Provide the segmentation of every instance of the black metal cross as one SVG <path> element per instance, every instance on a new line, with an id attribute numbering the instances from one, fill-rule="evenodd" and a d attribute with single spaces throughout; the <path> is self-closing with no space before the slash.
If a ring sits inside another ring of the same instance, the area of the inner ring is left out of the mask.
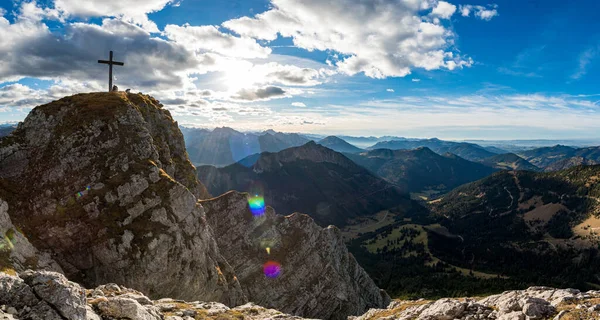
<path id="1" fill-rule="evenodd" d="M 112 73 L 113 65 L 122 66 L 124 66 L 124 63 L 122 62 L 113 61 L 113 51 L 110 51 L 109 58 L 109 60 L 98 60 L 98 63 L 104 64 L 108 64 L 109 66 L 109 92 L 111 92 L 113 87 L 112 82 L 113 81 L 113 77 Z"/>

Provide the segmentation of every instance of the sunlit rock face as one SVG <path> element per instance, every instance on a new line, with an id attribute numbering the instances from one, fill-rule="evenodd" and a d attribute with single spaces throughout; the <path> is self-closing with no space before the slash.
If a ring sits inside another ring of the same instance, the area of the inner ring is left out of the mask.
<path id="1" fill-rule="evenodd" d="M 233 268 L 249 300 L 265 307 L 274 308 L 286 313 L 312 318 L 331 319 L 344 319 L 349 315 L 359 315 L 371 308 L 381 308 L 387 306 L 390 300 L 389 296 L 378 288 L 345 247 L 340 231 L 335 227 L 321 228 L 309 216 L 297 213 L 286 217 L 276 214 L 269 206 L 260 210 L 260 202 L 246 194 L 231 192 L 218 198 L 202 202 L 208 220 L 215 232 L 221 251 Z"/>
<path id="2" fill-rule="evenodd" d="M 35 108 L 12 135 L 0 141 L 0 197 L 8 202 L 8 213 L 15 224 L 36 248 L 42 251 L 52 251 L 54 259 L 69 278 L 91 287 L 104 283 L 113 282 L 137 289 L 153 297 L 165 297 L 222 302 L 232 306 L 245 303 L 246 299 L 230 266 L 220 254 L 212 231 L 206 222 L 204 211 L 196 199 L 207 197 L 206 188 L 195 178 L 195 169 L 188 160 L 182 135 L 168 111 L 150 96 L 113 92 L 75 95 Z"/>

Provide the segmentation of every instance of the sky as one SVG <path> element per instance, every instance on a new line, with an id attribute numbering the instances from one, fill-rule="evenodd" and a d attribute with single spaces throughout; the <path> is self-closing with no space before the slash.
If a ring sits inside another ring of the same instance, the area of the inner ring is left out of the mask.
<path id="1" fill-rule="evenodd" d="M 0 122 L 22 121 L 33 107 L 75 93 L 108 90 L 108 67 L 97 63 L 97 59 L 107 59 L 110 49 L 126 65 L 114 67 L 114 82 L 120 88 L 150 94 L 159 99 L 181 125 L 210 128 L 226 126 L 241 130 L 275 130 L 287 132 L 459 139 L 583 139 L 600 138 L 600 75 L 600 26 L 598 1 L 512 0 L 483 1 L 471 0 L 258 0 L 60 0 L 18 1 L 0 0 Z"/>

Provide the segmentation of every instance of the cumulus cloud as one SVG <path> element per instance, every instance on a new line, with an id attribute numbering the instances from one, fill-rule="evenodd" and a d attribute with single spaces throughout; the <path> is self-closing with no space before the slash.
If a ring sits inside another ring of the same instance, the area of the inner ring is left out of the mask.
<path id="1" fill-rule="evenodd" d="M 352 75 L 362 72 L 369 77 L 382 78 L 393 76 L 403 77 L 410 74 L 412 68 L 422 68 L 427 70 L 460 68 L 472 65 L 472 60 L 461 56 L 452 48 L 454 33 L 442 25 L 422 20 L 421 15 L 422 10 L 431 10 L 432 14 L 443 18 L 451 16 L 456 7 L 443 1 L 437 3 L 436 8 L 430 8 L 430 1 L 408 0 L 386 0 L 382 1 L 344 0 L 325 1 L 315 0 L 297 1 L 287 0 L 271 0 L 273 8 L 252 18 L 244 17 L 224 22 L 223 26 L 241 35 L 266 40 L 275 40 L 279 35 L 292 38 L 295 46 L 308 50 L 331 50 L 341 53 L 335 62 L 341 72 Z M 347 10 L 350 5 L 354 10 Z"/>
<path id="2" fill-rule="evenodd" d="M 394 89 L 386 89 L 387 92 L 391 92 L 391 93 L 395 92 Z"/>
<path id="3" fill-rule="evenodd" d="M 297 107 L 306 107 L 306 104 L 305 104 L 301 102 L 295 102 L 291 103 L 292 106 Z"/>
<path id="4" fill-rule="evenodd" d="M 17 83 L 6 85 L 0 88 L 0 106 L 6 106 L 18 108 L 27 108 L 27 109 L 62 98 L 62 97 L 84 91 L 96 91 L 101 89 L 99 87 L 91 83 L 83 83 L 67 81 L 61 81 L 45 89 L 36 89 Z"/>
<path id="5" fill-rule="evenodd" d="M 158 28 L 155 23 L 148 18 L 147 14 L 159 11 L 169 4 L 175 2 L 171 0 L 95 0 L 91 1 L 71 0 L 55 0 L 54 5 L 56 9 L 63 12 L 68 15 L 83 17 L 118 17 L 130 22 L 138 25 L 150 32 L 159 32 Z"/>
<path id="6" fill-rule="evenodd" d="M 432 15 L 437 16 L 444 19 L 449 19 L 456 11 L 456 6 L 447 2 L 443 1 L 439 1 L 437 5 L 432 11 Z"/>
<path id="7" fill-rule="evenodd" d="M 215 26 L 191 26 L 187 24 L 182 26 L 172 25 L 167 25 L 164 30 L 164 34 L 170 39 L 186 47 L 191 50 L 203 52 L 204 51 L 219 53 L 225 56 L 243 58 L 266 58 L 271 52 L 270 48 L 263 47 L 257 43 L 254 39 L 236 37 L 222 32 Z"/>
<path id="8" fill-rule="evenodd" d="M 65 34 L 52 33 L 44 23 L 27 20 L 18 20 L 12 24 L 7 21 L 0 21 L 0 53 L 4 63 L 0 64 L 0 81 L 15 81 L 24 77 L 31 77 L 45 79 L 63 79 L 104 82 L 106 78 L 106 66 L 95 63 L 96 60 L 106 58 L 109 50 L 114 50 L 117 59 L 125 62 L 125 66 L 116 69 L 117 83 L 127 83 L 132 86 L 145 89 L 168 88 L 180 88 L 186 86 L 187 73 L 202 73 L 204 68 L 208 69 L 213 61 L 204 59 L 204 56 L 197 56 L 180 45 L 152 37 L 145 30 L 120 20 L 106 19 L 100 25 L 81 23 L 65 24 Z"/>
<path id="9" fill-rule="evenodd" d="M 463 17 L 468 17 L 472 12 L 476 18 L 480 18 L 478 19 L 489 21 L 494 17 L 498 15 L 497 6 L 496 4 L 492 4 L 487 7 L 476 5 L 459 5 L 459 11 Z"/>

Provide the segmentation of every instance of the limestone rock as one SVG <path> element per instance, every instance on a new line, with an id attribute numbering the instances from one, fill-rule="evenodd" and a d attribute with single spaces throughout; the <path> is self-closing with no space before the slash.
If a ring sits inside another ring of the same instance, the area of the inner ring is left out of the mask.
<path id="1" fill-rule="evenodd" d="M 424 311 L 419 315 L 418 320 L 450 320 L 461 317 L 466 308 L 466 303 L 455 300 L 449 299 L 442 299 L 437 301 L 431 305 Z"/>
<path id="2" fill-rule="evenodd" d="M 158 311 L 152 308 L 148 308 L 143 306 L 137 301 L 131 298 L 120 296 L 118 297 L 112 297 L 98 303 L 97 306 L 99 313 L 105 316 L 120 319 L 120 318 L 146 320 L 160 320 L 161 317 Z"/>
<path id="3" fill-rule="evenodd" d="M 600 311 L 595 309 L 595 303 L 600 297 L 600 292 L 592 291 L 587 292 L 571 289 L 556 289 L 545 287 L 532 287 L 526 290 L 507 291 L 501 294 L 489 296 L 480 300 L 468 299 L 442 299 L 433 302 L 421 300 L 415 301 L 393 301 L 387 309 L 372 309 L 360 317 L 349 317 L 354 320 L 376 320 L 380 319 L 411 320 L 417 319 L 426 320 L 475 320 L 479 319 L 494 320 L 573 319 L 600 319 Z"/>
<path id="4" fill-rule="evenodd" d="M 232 266 L 249 300 L 260 305 L 287 313 L 307 317 L 316 317 L 324 319 L 344 319 L 349 315 L 359 315 L 371 308 L 386 307 L 390 300 L 388 295 L 379 289 L 347 250 L 339 230 L 335 227 L 321 228 L 308 215 L 294 214 L 286 217 L 278 215 L 271 208 L 267 208 L 264 215 L 257 217 L 253 216 L 248 207 L 248 195 L 235 192 L 230 192 L 218 198 L 201 202 L 206 212 L 208 220 L 214 229 L 220 250 Z M 273 270 L 266 275 L 263 269 L 268 262 Z"/>
<path id="5" fill-rule="evenodd" d="M 37 250 L 33 246 L 28 240 L 13 224 L 8 214 L 8 203 L 0 198 L 0 270 L 12 270 L 15 272 L 21 272 L 27 269 L 41 269 L 62 272 L 60 266 L 54 261 L 53 261 L 48 253 L 42 253 Z"/>
<path id="6" fill-rule="evenodd" d="M 29 270 L 17 276 L 13 276 L 0 272 L 0 304 L 10 306 L 7 310 L 14 309 L 18 318 L 23 319 L 38 319 L 77 320 L 94 319 L 95 314 L 87 309 L 84 289 L 77 284 L 70 282 L 60 273 L 44 271 L 31 271 Z"/>
<path id="7" fill-rule="evenodd" d="M 35 108 L 9 137 L 2 139 L 0 146 L 0 195 L 8 204 L 8 214 L 35 248 L 44 252 L 49 250 L 68 278 L 90 287 L 110 282 L 138 289 L 152 297 L 171 297 L 223 302 L 229 305 L 239 305 L 247 301 L 230 266 L 220 253 L 202 207 L 196 203 L 198 198 L 208 197 L 206 190 L 195 176 L 195 169 L 187 157 L 182 134 L 167 110 L 149 95 L 119 93 L 81 94 L 69 97 Z"/>

